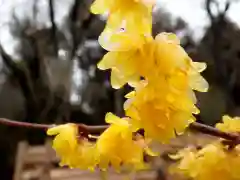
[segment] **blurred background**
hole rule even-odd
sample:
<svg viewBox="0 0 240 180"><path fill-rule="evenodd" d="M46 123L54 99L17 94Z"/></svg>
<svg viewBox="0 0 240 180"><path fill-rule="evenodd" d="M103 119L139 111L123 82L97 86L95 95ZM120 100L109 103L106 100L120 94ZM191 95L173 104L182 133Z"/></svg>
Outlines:
<svg viewBox="0 0 240 180"><path fill-rule="evenodd" d="M106 52L99 45L97 39L105 25L105 17L90 14L89 7L93 1L89 0L0 0L0 117L14 119L19 121L39 123L61 123L72 122L83 123L91 125L104 124L105 113L109 111L121 116L123 112L122 107L124 100L123 95L130 90L127 86L120 90L114 90L110 87L109 78L109 71L100 71L96 68L96 64ZM158 5L154 10L153 35L163 31L174 32L181 38L182 45L193 59L194 61L207 62L208 68L203 74L210 84L210 88L208 93L197 94L198 98L198 105L202 111L197 120L211 126L220 120L223 114L240 115L240 17L240 3L236 0L158 0ZM17 168L16 162L23 155L19 155L19 142L27 142L28 146L44 144L46 140L46 134L41 130L5 126L0 124L0 169L1 179L11 180Z"/></svg>

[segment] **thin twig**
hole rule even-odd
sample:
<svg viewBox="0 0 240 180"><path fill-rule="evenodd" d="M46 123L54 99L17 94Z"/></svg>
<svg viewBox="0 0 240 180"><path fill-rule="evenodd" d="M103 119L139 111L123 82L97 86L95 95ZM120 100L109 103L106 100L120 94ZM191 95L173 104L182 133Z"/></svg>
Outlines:
<svg viewBox="0 0 240 180"><path fill-rule="evenodd" d="M192 130L198 131L199 132L217 137L222 138L226 140L233 141L238 144L240 144L240 136L237 134L233 133L229 133L221 131L213 127L199 123L195 122L194 122L188 127ZM25 122L21 122L4 118L0 118L0 124L4 124L10 126L15 126L29 128L36 128L46 130L49 128L56 126L57 125L51 124L41 124ZM101 133L110 126L106 125L90 126L89 125L81 124L77 124L78 127L80 132L86 133L97 134Z"/></svg>
<svg viewBox="0 0 240 180"><path fill-rule="evenodd" d="M217 137L232 141L239 141L240 143L240 136L238 134L225 132L218 130L218 129L211 126L206 125L199 123L195 122L191 124L189 128L192 130L195 130L202 133L211 135Z"/></svg>
<svg viewBox="0 0 240 180"><path fill-rule="evenodd" d="M11 126L15 126L29 128L43 129L45 130L53 126L53 125L42 124L32 123L26 122L22 122L14 120L7 119L5 118L0 118L0 123L6 125Z"/></svg>
<svg viewBox="0 0 240 180"><path fill-rule="evenodd" d="M56 124L40 124L36 123L22 122L14 120L12 120L4 118L0 118L0 124L4 124L10 126L15 126L29 128L33 128L46 130L52 127L56 126ZM106 125L93 126L89 126L84 124L77 124L78 127L80 131L87 132L95 134L96 133L100 133L104 131L108 126Z"/></svg>

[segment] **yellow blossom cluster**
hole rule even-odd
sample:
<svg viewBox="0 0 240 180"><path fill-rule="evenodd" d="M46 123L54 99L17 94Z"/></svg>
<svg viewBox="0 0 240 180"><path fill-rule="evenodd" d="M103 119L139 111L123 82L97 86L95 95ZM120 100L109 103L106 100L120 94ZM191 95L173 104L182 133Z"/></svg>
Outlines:
<svg viewBox="0 0 240 180"><path fill-rule="evenodd" d="M128 32L128 29L120 30L107 30L100 36L99 41L102 47L109 51L98 64L98 68L103 70L107 69L111 69L111 86L116 89L120 88L127 83L131 86L135 88L131 95L127 95L128 99L125 104L126 115L129 117L136 128L145 130L147 137L158 140L162 142L166 142L175 136L175 133L182 133L189 123L193 122L195 119L193 115L200 112L195 106L196 100L193 90L204 92L208 91L208 84L200 74L206 67L206 63L193 62L188 55L180 45L180 41L175 34L163 32L157 35L155 39L150 35L144 35L133 32Z"/></svg>
<svg viewBox="0 0 240 180"><path fill-rule="evenodd" d="M143 146L141 142L141 138L138 140L133 140L133 129L129 123L127 118L120 118L111 113L107 113L105 118L106 122L110 124L110 127L104 131L98 139L96 143L89 142L85 137L79 136L77 124L70 124L60 125L49 129L47 132L48 135L54 135L56 136L53 142L53 147L58 155L61 159L60 165L64 166L68 166L71 168L76 168L93 170L97 168L101 170L107 170L110 164L115 170L119 171L121 166L123 165L132 169L141 169L145 167L143 159L143 152L151 152L148 148Z"/></svg>
<svg viewBox="0 0 240 180"><path fill-rule="evenodd" d="M95 143L91 143L79 135L76 125L70 124L55 127L48 130L48 135L56 135L54 140L53 147L62 160L62 164L75 168L88 169L97 169L106 170L110 165L118 171L122 165L136 169L145 167L143 160L143 152L154 155L148 148L148 142L154 140L161 142L167 142L177 134L183 133L185 129L191 122L195 121L193 114L198 114L200 110L195 106L196 102L194 91L206 92L208 88L208 84L200 74L206 67L205 63L192 62L192 60L181 46L180 41L176 35L172 33L160 33L156 37L152 37L152 10L155 4L155 0L95 0L91 7L91 12L95 14L107 14L108 17L106 27L99 37L99 43L105 50L109 51L98 64L98 68L102 70L111 69L111 84L113 88L118 89L127 84L133 88L133 91L126 95L127 100L124 104L125 116L127 117L120 118L108 112L105 119L110 125L99 137ZM132 135L142 128L145 132L144 137L138 135Z"/></svg>
<svg viewBox="0 0 240 180"><path fill-rule="evenodd" d="M79 136L78 129L77 125L73 124L63 124L65 125L61 125L48 129L47 134L53 136L54 134L55 138L53 141L53 147L55 150L57 154L61 159L60 165L63 166L68 166L71 168L76 168L87 169L91 170L95 167L97 162L95 161L97 154L95 153L96 151L95 144L88 142L86 138L81 137L77 137Z"/></svg>
<svg viewBox="0 0 240 180"><path fill-rule="evenodd" d="M152 9L154 4L155 4L154 0L95 0L90 9L92 13L97 14L103 14L108 13L108 18L107 22L106 29L115 29L120 27L123 26L133 32L136 32L136 30L140 33L145 33L150 34L151 32L152 20Z"/></svg>
<svg viewBox="0 0 240 180"><path fill-rule="evenodd" d="M208 180L212 179L225 180L236 180L240 179L240 145L228 148L230 147L221 142L221 140L217 140L207 145L200 150L196 150L195 148L187 148L180 151L175 155L169 156L174 159L181 159L178 165L173 167L173 172L181 173L196 180ZM217 123L216 128L225 132L240 132L240 124L239 117L232 118L228 116L223 116L223 123Z"/></svg>

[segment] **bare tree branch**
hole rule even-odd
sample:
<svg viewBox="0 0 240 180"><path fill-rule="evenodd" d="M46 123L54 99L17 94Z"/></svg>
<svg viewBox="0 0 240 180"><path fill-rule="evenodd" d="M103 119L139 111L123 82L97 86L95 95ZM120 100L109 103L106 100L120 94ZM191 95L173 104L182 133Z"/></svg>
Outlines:
<svg viewBox="0 0 240 180"><path fill-rule="evenodd" d="M212 12L211 7L212 0L206 0L205 3L205 7L207 11L209 17L211 21L214 21L215 18Z"/></svg>
<svg viewBox="0 0 240 180"><path fill-rule="evenodd" d="M33 21L36 22L37 18L38 10L37 6L38 4L38 0L34 0L32 8L33 17Z"/></svg>
<svg viewBox="0 0 240 180"><path fill-rule="evenodd" d="M5 64L12 72L17 74L21 73L21 71L17 66L17 65L14 61L6 52L3 48L1 44L0 45L0 52L2 59Z"/></svg>
<svg viewBox="0 0 240 180"><path fill-rule="evenodd" d="M80 6L80 4L81 4L79 0L75 0L73 6L72 6L69 19L70 19L70 29L72 37L72 45L71 60L75 55L75 51L76 53L79 43L79 39L77 30L78 28L78 10Z"/></svg>
<svg viewBox="0 0 240 180"><path fill-rule="evenodd" d="M224 19L226 15L226 14L230 7L233 2L237 2L233 0L230 0L226 1L225 6L223 10L220 10L219 6L219 2L215 0L206 0L205 3L205 7L209 16L212 22L216 17L221 17L219 18ZM214 15L211 8L212 5L215 5L217 9L217 13L214 17Z"/></svg>
<svg viewBox="0 0 240 180"><path fill-rule="evenodd" d="M221 9L220 11L219 2L215 0L206 0L205 3L205 7L209 16L210 20L213 21L218 17L220 16L220 18L224 18L225 16L225 15L229 9L230 6L232 2L231 0L228 0L225 5L225 7L222 11ZM216 5L215 6L217 10L217 14L215 15L213 14L212 9L212 5Z"/></svg>
<svg viewBox="0 0 240 180"><path fill-rule="evenodd" d="M53 42L54 50L54 54L57 58L58 54L58 48L59 50L58 44L57 31L57 27L55 21L54 5L53 2L54 4L53 0L49 0L49 14L52 27L51 31L52 29L52 32L51 37Z"/></svg>
<svg viewBox="0 0 240 180"><path fill-rule="evenodd" d="M79 46L83 40L84 34L88 29L91 23L94 19L96 16L92 14L89 15L89 17L81 22L79 18L80 11L80 6L82 6L84 2L78 1L80 0L75 0L71 9L70 12L69 21L70 19L70 29L72 37L73 44L72 45L71 59L74 57L77 50Z"/></svg>
<svg viewBox="0 0 240 180"><path fill-rule="evenodd" d="M38 46L37 45L37 41L34 37L26 35L25 37L26 41L27 39L32 48L33 54L33 55L31 59L29 59L28 66L28 70L29 68L31 75L31 79L32 77L34 82L37 79L39 79L40 73L40 63L41 63Z"/></svg>
<svg viewBox="0 0 240 180"><path fill-rule="evenodd" d="M83 41L82 37L83 38L85 30L88 29L90 23L92 22L94 15L90 14L90 15L85 21L84 19L81 23L81 19L79 17L81 12L79 12L83 9L82 7L84 4L85 3L78 0L75 0L73 5L70 11L70 17L69 15L70 25L70 29L72 37L73 44L72 51L72 56L70 57L74 57L75 53L77 50L79 46L79 44Z"/></svg>
<svg viewBox="0 0 240 180"><path fill-rule="evenodd" d="M195 122L194 122L190 124L189 129L205 134L206 134L220 138L225 139L224 143L228 142L228 145L231 145L231 143L238 144L240 144L240 136L238 133L234 133L226 132L220 130L214 127L206 125L201 123ZM21 127L30 128L36 128L46 130L57 125L53 124L41 124L35 123L21 122L4 118L0 118L0 124L5 124L5 125ZM102 125L94 126L83 124L75 124L78 126L79 134L87 135L92 134L100 134L106 130L109 126L110 125Z"/></svg>
<svg viewBox="0 0 240 180"><path fill-rule="evenodd" d="M29 80L30 75L24 69L18 66L10 56L6 52L3 48L1 44L0 45L0 52L3 61L8 68L14 75L17 79L21 88L21 91L23 95L26 99L26 106L29 107L34 107L36 104L36 99L33 88L32 87L30 78Z"/></svg>
<svg viewBox="0 0 240 180"><path fill-rule="evenodd" d="M226 14L233 2L234 3L239 1L237 0L229 0L225 3L225 7L223 11L222 10L222 15L224 18Z"/></svg>
<svg viewBox="0 0 240 180"><path fill-rule="evenodd" d="M225 14L229 9L231 4L230 0L228 0L225 5L224 12Z"/></svg>

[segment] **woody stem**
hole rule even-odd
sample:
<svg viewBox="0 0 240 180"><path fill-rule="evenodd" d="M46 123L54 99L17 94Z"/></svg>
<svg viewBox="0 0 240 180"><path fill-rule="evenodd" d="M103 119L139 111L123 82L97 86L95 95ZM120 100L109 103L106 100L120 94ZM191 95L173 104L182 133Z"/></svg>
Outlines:
<svg viewBox="0 0 240 180"><path fill-rule="evenodd" d="M222 138L226 140L233 141L238 143L239 142L240 144L240 136L236 134L232 133L229 133L221 131L211 126L206 125L196 122L194 122L188 127L192 130L198 131L199 132L217 137ZM0 124L4 124L10 126L15 126L29 128L34 128L46 130L56 125L52 124L41 124L25 122L21 122L4 118L0 118ZM83 124L77 124L79 131L91 133L95 134L97 133L101 133L106 129L108 128L108 125L91 126Z"/></svg>

